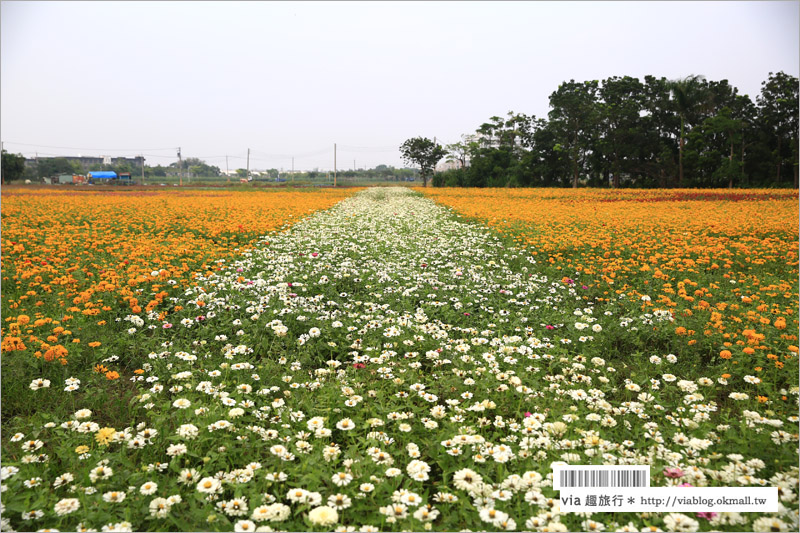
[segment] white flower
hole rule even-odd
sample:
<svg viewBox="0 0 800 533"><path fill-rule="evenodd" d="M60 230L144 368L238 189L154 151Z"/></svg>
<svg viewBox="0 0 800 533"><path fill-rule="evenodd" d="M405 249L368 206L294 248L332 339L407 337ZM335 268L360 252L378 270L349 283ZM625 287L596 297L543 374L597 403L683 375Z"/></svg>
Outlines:
<svg viewBox="0 0 800 533"><path fill-rule="evenodd" d="M172 504L169 500L160 497L156 498L150 502L149 507L150 515L154 517L158 517L162 518L168 515Z"/></svg>
<svg viewBox="0 0 800 533"><path fill-rule="evenodd" d="M327 501L328 506L332 507L336 509L341 510L351 507L352 503L351 498L346 495L339 493L330 496Z"/></svg>
<svg viewBox="0 0 800 533"><path fill-rule="evenodd" d="M158 488L157 484L153 482L147 482L140 486L140 493L144 495L150 495L155 493Z"/></svg>
<svg viewBox="0 0 800 533"><path fill-rule="evenodd" d="M392 467L393 468L388 468L385 473L387 477L394 477L398 476L402 474L402 472L400 469Z"/></svg>
<svg viewBox="0 0 800 533"><path fill-rule="evenodd" d="M181 409L185 409L191 406L191 402L188 400L184 398L179 398L174 401L172 405L176 408Z"/></svg>
<svg viewBox="0 0 800 533"><path fill-rule="evenodd" d="M336 428L340 430L347 431L354 429L355 425L353 421L349 418L345 418L336 423Z"/></svg>
<svg viewBox="0 0 800 533"><path fill-rule="evenodd" d="M54 507L54 512L59 516L63 516L72 513L80 508L80 501L75 498L65 498L56 503Z"/></svg>
<svg viewBox="0 0 800 533"><path fill-rule="evenodd" d="M336 510L331 507L325 506L320 506L310 511L308 517L313 524L321 526L328 526L334 524L338 521L338 514Z"/></svg>
<svg viewBox="0 0 800 533"><path fill-rule="evenodd" d="M213 477L204 477L197 485L197 490L202 493L206 493L211 494L215 493L221 490L221 482L217 479Z"/></svg>
<svg viewBox="0 0 800 533"><path fill-rule="evenodd" d="M685 515L678 513L671 513L664 517L664 524L668 531L685 532L692 532L697 531L699 527L699 522Z"/></svg>
<svg viewBox="0 0 800 533"><path fill-rule="evenodd" d="M255 523L249 520L238 520L234 525L234 532L249 532L256 531L256 527Z"/></svg>
<svg viewBox="0 0 800 533"><path fill-rule="evenodd" d="M465 468L456 472L453 477L453 483L456 488L461 490L470 491L475 487L475 485L482 482L482 477L471 469Z"/></svg>
<svg viewBox="0 0 800 533"><path fill-rule="evenodd" d="M197 437L199 433L199 429L195 425L191 424L183 424L178 428L177 433L182 438L189 440L193 439Z"/></svg>
<svg viewBox="0 0 800 533"><path fill-rule="evenodd" d="M103 500L107 502L111 502L118 503L123 501L126 497L126 493L119 491L110 491L112 492L107 492L103 494Z"/></svg>
<svg viewBox="0 0 800 533"><path fill-rule="evenodd" d="M181 443L173 444L168 447L166 452L168 456L173 457L179 456L187 453L188 449L186 445Z"/></svg>
<svg viewBox="0 0 800 533"><path fill-rule="evenodd" d="M31 390L37 390L41 388L50 388L50 380L39 378L32 381L29 386Z"/></svg>
<svg viewBox="0 0 800 533"><path fill-rule="evenodd" d="M345 486L353 480L353 476L349 473L343 472L339 472L334 474L332 478L332 482L338 486Z"/></svg>
<svg viewBox="0 0 800 533"><path fill-rule="evenodd" d="M491 508L485 508L480 511L479 515L482 520L496 526L503 522L507 521L509 517L507 513Z"/></svg>

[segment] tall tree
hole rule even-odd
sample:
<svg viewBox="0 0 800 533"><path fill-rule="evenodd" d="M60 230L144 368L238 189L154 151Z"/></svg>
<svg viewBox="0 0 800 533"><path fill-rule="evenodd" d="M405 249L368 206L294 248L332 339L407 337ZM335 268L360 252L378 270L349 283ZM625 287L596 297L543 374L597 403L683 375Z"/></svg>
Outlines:
<svg viewBox="0 0 800 533"><path fill-rule="evenodd" d="M39 158L37 166L38 168L38 177L45 177L54 176L60 174L71 174L75 171L73 166L66 158L57 157L53 158Z"/></svg>
<svg viewBox="0 0 800 533"><path fill-rule="evenodd" d="M554 129L558 142L555 149L564 155L572 171L572 187L577 189L579 176L585 166L587 154L592 150L594 138L597 132L597 108L596 101L598 86L598 81L576 82L572 80L560 85L557 91L550 95L550 107L549 117Z"/></svg>
<svg viewBox="0 0 800 533"><path fill-rule="evenodd" d="M448 154L447 160L453 162L457 162L460 170L466 168L469 156L471 143L475 142L475 136L469 135L462 135L462 140L456 143L446 145L446 147Z"/></svg>
<svg viewBox="0 0 800 533"><path fill-rule="evenodd" d="M4 183L11 180L18 180L23 178L25 169L25 157L20 154L12 154L2 149L2 160L0 165L0 169L2 174L2 182Z"/></svg>
<svg viewBox="0 0 800 533"><path fill-rule="evenodd" d="M757 100L760 107L761 117L771 135L775 148L776 182L781 183L781 168L788 157L793 166L795 188L798 184L798 78L788 75L782 72L776 74L770 73L768 79L762 83L761 93Z"/></svg>
<svg viewBox="0 0 800 533"><path fill-rule="evenodd" d="M417 164L420 168L420 173L423 180L423 186L427 187L427 181L436 165L448 153L442 146L427 138L423 137L417 137L406 140L400 147L401 155L404 161L410 164Z"/></svg>
<svg viewBox="0 0 800 533"><path fill-rule="evenodd" d="M673 80L671 83L671 92L681 120L680 127L679 150L679 174L677 184L678 188L683 185L684 178L683 157L685 137L685 124L687 117L706 97L706 93L703 86L705 80L704 76L692 75L682 79Z"/></svg>
<svg viewBox="0 0 800 533"><path fill-rule="evenodd" d="M598 94L603 101L599 106L599 120L602 136L598 144L601 152L608 157L614 188L620 187L620 175L624 172L630 174L638 149L638 142L642 136L641 125L641 113L643 109L644 94L642 85L638 79L625 76L625 78L613 77L604 80Z"/></svg>

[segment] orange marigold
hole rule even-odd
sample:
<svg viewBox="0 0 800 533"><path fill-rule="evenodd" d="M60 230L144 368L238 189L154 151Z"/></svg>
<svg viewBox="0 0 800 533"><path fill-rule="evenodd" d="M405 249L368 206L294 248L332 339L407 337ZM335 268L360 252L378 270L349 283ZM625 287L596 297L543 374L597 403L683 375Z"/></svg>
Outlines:
<svg viewBox="0 0 800 533"><path fill-rule="evenodd" d="M27 349L20 337L7 336L2 339L2 344L0 350L3 352L19 351Z"/></svg>
<svg viewBox="0 0 800 533"><path fill-rule="evenodd" d="M44 359L47 361L52 361L55 359L64 359L68 354L67 349L61 345L50 346L45 352L44 355Z"/></svg>

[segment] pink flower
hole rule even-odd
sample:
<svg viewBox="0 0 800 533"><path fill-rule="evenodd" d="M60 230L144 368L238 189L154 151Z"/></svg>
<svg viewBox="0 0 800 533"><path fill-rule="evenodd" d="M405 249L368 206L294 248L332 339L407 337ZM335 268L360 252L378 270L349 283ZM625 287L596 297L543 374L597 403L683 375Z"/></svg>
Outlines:
<svg viewBox="0 0 800 533"><path fill-rule="evenodd" d="M311 255L313 257L317 257L319 254L316 252L312 252Z"/></svg>
<svg viewBox="0 0 800 533"><path fill-rule="evenodd" d="M530 412L525 412L524 417L527 418L532 416L532 413Z"/></svg>
<svg viewBox="0 0 800 533"><path fill-rule="evenodd" d="M551 325L547 325L546 328L547 330L551 330L555 329L555 327Z"/></svg>
<svg viewBox="0 0 800 533"><path fill-rule="evenodd" d="M466 312L465 311L464 316L470 316L470 313Z"/></svg>
<svg viewBox="0 0 800 533"><path fill-rule="evenodd" d="M162 325L163 330L164 329L170 329L172 326L172 324L168 322L167 322Z"/></svg>
<svg viewBox="0 0 800 533"><path fill-rule="evenodd" d="M692 487L693 485L689 483L683 483L677 486L681 487Z"/></svg>
<svg viewBox="0 0 800 533"><path fill-rule="evenodd" d="M696 516L700 518L704 518L708 520L710 520L717 516L717 513L708 511L710 512L700 512L696 513Z"/></svg>
<svg viewBox="0 0 800 533"><path fill-rule="evenodd" d="M583 291L584 290L588 289L588 286L584 285L582 287Z"/></svg>
<svg viewBox="0 0 800 533"><path fill-rule="evenodd" d="M669 478L680 478L684 476L684 472L680 468L674 467L664 468L663 474Z"/></svg>
<svg viewBox="0 0 800 533"><path fill-rule="evenodd" d="M363 363L355 363L354 362L353 367L358 369L363 368L365 368L366 365Z"/></svg>

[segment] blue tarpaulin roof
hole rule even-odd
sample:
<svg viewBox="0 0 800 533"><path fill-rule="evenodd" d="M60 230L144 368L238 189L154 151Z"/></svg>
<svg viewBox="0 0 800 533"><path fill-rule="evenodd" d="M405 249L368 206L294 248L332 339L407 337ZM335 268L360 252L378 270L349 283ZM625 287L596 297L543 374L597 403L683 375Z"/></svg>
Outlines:
<svg viewBox="0 0 800 533"><path fill-rule="evenodd" d="M116 172L112 171L97 171L95 172L90 172L88 176L92 178L109 179L113 179L117 178Z"/></svg>

